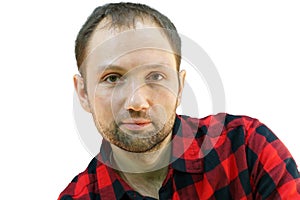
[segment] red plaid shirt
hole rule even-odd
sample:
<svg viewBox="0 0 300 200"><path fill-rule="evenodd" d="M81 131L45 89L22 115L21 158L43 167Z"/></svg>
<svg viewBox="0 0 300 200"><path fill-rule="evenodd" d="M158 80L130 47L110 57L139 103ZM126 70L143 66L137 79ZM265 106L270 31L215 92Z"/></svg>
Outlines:
<svg viewBox="0 0 300 200"><path fill-rule="evenodd" d="M159 191L159 199L165 199L273 199L300 199L300 176L295 162L287 149L283 144L266 126L255 119L244 116L236 116L225 114L219 114L201 119L197 119L184 116L177 116L175 122L173 130L172 151L172 162L169 166L168 174ZM144 197L135 191L111 168L103 164L102 162L108 162L109 144L103 142L99 155L93 159L85 171L76 176L63 192L59 195L59 200L86 199L104 200L125 199L154 199L149 197Z"/></svg>

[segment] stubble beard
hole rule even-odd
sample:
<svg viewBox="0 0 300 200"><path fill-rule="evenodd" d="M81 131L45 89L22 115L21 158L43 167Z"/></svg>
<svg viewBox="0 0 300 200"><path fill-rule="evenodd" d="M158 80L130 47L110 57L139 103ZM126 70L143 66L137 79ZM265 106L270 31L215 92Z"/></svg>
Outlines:
<svg viewBox="0 0 300 200"><path fill-rule="evenodd" d="M114 121L108 126L106 126L99 121L96 124L98 130L105 140L118 147L126 151L134 153L142 153L151 152L159 149L159 145L166 139L168 135L172 133L173 126L175 121L176 114L175 109L165 123L161 123L159 119L152 121L154 129L147 132L137 133L139 132L133 132L126 130L121 129L119 125Z"/></svg>

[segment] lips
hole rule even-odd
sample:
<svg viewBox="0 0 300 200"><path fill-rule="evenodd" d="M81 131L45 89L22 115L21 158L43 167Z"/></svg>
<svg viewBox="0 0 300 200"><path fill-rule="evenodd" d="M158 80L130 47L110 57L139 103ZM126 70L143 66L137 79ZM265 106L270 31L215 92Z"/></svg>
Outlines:
<svg viewBox="0 0 300 200"><path fill-rule="evenodd" d="M151 120L145 119L129 119L121 121L120 126L127 129L132 130L140 130L144 129L152 124Z"/></svg>

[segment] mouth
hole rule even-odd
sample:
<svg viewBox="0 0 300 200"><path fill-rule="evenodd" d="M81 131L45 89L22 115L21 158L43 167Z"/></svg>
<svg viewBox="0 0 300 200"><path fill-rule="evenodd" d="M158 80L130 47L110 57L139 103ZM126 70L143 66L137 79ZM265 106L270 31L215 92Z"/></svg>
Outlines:
<svg viewBox="0 0 300 200"><path fill-rule="evenodd" d="M130 120L125 120L120 123L120 127L123 128L130 130L134 130L135 131L139 130L143 130L145 129L151 125L152 125L152 122L150 120L142 119L128 119Z"/></svg>

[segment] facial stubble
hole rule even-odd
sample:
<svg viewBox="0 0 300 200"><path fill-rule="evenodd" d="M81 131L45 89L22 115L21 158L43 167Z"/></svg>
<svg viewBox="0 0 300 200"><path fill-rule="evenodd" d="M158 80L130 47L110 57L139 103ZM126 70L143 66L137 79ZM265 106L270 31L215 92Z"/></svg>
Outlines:
<svg viewBox="0 0 300 200"><path fill-rule="evenodd" d="M133 132L126 130L122 129L115 121L111 122L109 126L106 126L99 121L96 121L96 125L98 130L105 140L118 147L126 151L134 153L140 153L151 152L159 149L159 145L166 139L169 134L172 134L172 131L175 119L176 113L174 108L169 118L164 122L166 123L161 123L160 119L155 118L152 122L154 129L147 132L143 132L139 133L138 131ZM93 112L94 119L97 119L95 115Z"/></svg>

